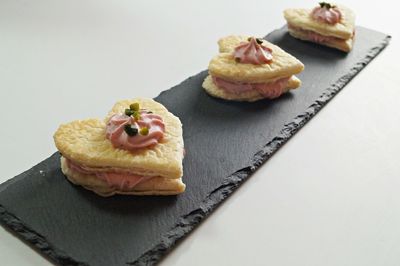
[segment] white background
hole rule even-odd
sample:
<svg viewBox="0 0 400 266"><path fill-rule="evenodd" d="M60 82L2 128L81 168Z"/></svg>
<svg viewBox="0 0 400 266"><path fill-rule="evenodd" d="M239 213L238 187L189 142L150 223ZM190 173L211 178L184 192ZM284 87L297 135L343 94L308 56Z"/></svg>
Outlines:
<svg viewBox="0 0 400 266"><path fill-rule="evenodd" d="M309 123L268 161L262 168L173 251L162 261L163 265L400 265L400 167L399 162L400 140L400 116L399 105L400 91L398 26L399 10L396 1L345 1L357 14L357 24L393 35L392 43ZM103 116L116 100L139 96L152 97L206 68L210 59L217 51L216 39L229 34L246 34L262 36L284 24L282 12L287 7L312 7L317 1L146 1L114 1L0 0L0 182L7 180L43 160L56 151L52 137L59 124L71 120ZM0 227L0 265L49 265L48 261Z"/></svg>

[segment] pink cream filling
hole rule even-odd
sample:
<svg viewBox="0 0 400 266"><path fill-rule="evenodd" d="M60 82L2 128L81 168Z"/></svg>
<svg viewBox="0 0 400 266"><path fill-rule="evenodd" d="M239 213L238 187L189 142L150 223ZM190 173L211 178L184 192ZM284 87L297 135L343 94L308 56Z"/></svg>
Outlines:
<svg viewBox="0 0 400 266"><path fill-rule="evenodd" d="M241 63L250 64L254 64L258 65L272 62L272 51L270 48L266 47L261 44L258 44L256 38L251 37L248 42L242 42L235 48L233 53L235 60Z"/></svg>
<svg viewBox="0 0 400 266"><path fill-rule="evenodd" d="M112 145L116 148L120 148L131 151L150 146L157 144L163 137L165 130L165 126L161 117L158 115L142 111L140 120L136 121L133 117L122 114L117 114L111 117L107 124L106 129L106 137L111 141ZM138 129L145 127L149 128L149 133L145 135L138 134L134 136L130 136L125 132L124 127L126 124L130 124L134 125Z"/></svg>
<svg viewBox="0 0 400 266"><path fill-rule="evenodd" d="M238 95L255 90L265 98L269 99L273 99L278 97L282 95L286 90L288 82L291 77L283 78L279 79L273 82L267 83L250 83L230 81L217 77L212 76L212 78L217 87L224 90L229 93L237 94Z"/></svg>
<svg viewBox="0 0 400 266"><path fill-rule="evenodd" d="M341 19L342 15L340 11L340 10L335 7L330 8L322 7L316 7L311 11L311 16L314 20L332 25L338 23Z"/></svg>
<svg viewBox="0 0 400 266"><path fill-rule="evenodd" d="M308 39L311 41L318 43L325 43L333 41L344 41L344 39L336 38L338 37L328 36L322 35L310 30L305 30L295 26L288 24L288 28L294 30L301 32L304 34L306 34Z"/></svg>
<svg viewBox="0 0 400 266"><path fill-rule="evenodd" d="M93 169L89 169L89 168L78 164L68 159L66 159L68 167L74 171L82 174L93 175L102 180L106 182L110 187L118 189L122 191L128 191L130 190L140 183L141 183L154 177L155 176L144 176L133 174L127 171L121 170L115 170L115 172L111 172L97 171Z"/></svg>

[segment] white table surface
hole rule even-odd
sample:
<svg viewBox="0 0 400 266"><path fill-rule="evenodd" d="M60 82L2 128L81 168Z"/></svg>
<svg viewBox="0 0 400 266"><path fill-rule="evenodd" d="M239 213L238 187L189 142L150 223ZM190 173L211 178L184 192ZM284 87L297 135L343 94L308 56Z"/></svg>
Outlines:
<svg viewBox="0 0 400 266"><path fill-rule="evenodd" d="M391 34L393 38L390 45L315 117L170 254L162 261L163 265L400 265L400 166L399 162L400 140L400 122L399 27L394 24L399 16L397 1L345 1L357 14L357 24ZM60 123L86 117L102 117L116 100L138 96L152 97L206 68L210 59L217 51L216 39L225 35L239 33L263 36L284 24L282 9L289 7L313 6L317 1L273 1L217 1L120 1L0 0L0 162L0 182L5 181L43 160L56 151L51 137ZM50 263L22 242L0 227L0 265L50 265Z"/></svg>

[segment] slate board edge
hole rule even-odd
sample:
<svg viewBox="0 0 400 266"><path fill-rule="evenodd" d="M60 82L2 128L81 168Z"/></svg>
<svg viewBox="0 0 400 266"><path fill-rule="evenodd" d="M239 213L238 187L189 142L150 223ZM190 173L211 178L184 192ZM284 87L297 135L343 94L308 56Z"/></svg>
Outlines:
<svg viewBox="0 0 400 266"><path fill-rule="evenodd" d="M40 251L40 255L44 254L48 257L44 257L45 259L49 259L56 263L60 265L83 266L89 266L88 264L81 262L77 261L69 256L63 251L59 249L46 240L47 239L37 232L33 230L17 217L9 212L0 204L0 222L4 225L8 226L9 230L8 231L14 235L17 234L23 241L28 243L35 251Z"/></svg>
<svg viewBox="0 0 400 266"><path fill-rule="evenodd" d="M295 117L292 122L285 124L283 128L277 136L256 153L251 161L251 165L241 169L224 179L222 184L207 195L206 199L202 203L200 207L181 217L180 222L175 225L170 231L163 235L161 242L146 252L134 262L127 262L127 265L153 265L160 261L164 255L172 249L178 241L187 235L205 218L214 210L229 196L264 163L288 140L314 116L349 82L389 44L391 36L387 35L380 44L375 47L371 48L365 58L355 64L347 74L341 77L328 87L322 95L301 114Z"/></svg>
<svg viewBox="0 0 400 266"><path fill-rule="evenodd" d="M125 263L128 265L153 265L160 261L162 257L174 247L179 240L183 239L191 231L221 203L230 195L276 151L317 113L326 104L360 71L387 46L392 36L386 36L379 45L371 49L366 57L355 65L346 75L341 77L334 83L311 105L307 108L305 112L294 118L292 122L286 124L278 135L255 154L251 165L240 170L225 178L222 184L210 193L198 208L181 217L180 220L172 229L162 236L161 242L147 251L135 261ZM76 265L83 266L88 264L81 262L69 257L66 253L54 246L42 236L33 230L17 217L7 211L4 206L0 204L0 222L16 233L19 237L32 245L35 249L40 251L45 254L56 263L60 265ZM7 186L16 182L22 174L17 177L7 181L0 186L3 191Z"/></svg>

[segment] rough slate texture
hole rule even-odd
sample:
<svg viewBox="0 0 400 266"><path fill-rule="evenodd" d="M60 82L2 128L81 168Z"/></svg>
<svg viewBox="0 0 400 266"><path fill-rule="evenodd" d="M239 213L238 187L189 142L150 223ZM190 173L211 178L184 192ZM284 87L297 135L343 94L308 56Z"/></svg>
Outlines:
<svg viewBox="0 0 400 266"><path fill-rule="evenodd" d="M187 185L187 191L180 196L166 197L147 197L115 196L111 198L103 198L67 182L59 168L59 153L55 154L31 169L0 185L0 219L3 224L33 245L40 252L47 255L53 262L63 265L150 265L156 263L180 239L187 234L228 196L313 116L371 60L389 43L390 36L363 28L358 27L354 50L347 55L339 51L294 39L287 34L285 28L272 32L266 38L300 59L305 65L305 71L298 76L304 82L300 89L273 101L266 100L253 103L237 103L220 100L210 97L201 89L201 84L207 73L202 72L167 91L162 92L156 99L181 118L184 125L184 137L187 153L184 163L184 181Z"/></svg>

